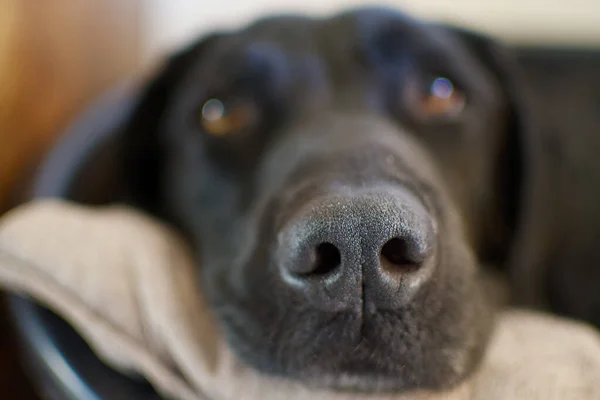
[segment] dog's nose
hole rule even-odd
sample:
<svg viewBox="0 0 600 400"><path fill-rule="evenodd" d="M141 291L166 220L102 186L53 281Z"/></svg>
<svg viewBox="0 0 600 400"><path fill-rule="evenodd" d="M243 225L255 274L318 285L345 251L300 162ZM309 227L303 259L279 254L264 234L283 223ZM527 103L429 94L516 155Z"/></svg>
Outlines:
<svg viewBox="0 0 600 400"><path fill-rule="evenodd" d="M279 235L277 261L285 281L294 289L305 293L309 301L319 308L334 311L362 308L366 310L398 308L407 303L425 282L430 278L435 265L436 234L435 221L423 204L410 192L402 188L349 191L315 199L304 207L286 223Z"/></svg>

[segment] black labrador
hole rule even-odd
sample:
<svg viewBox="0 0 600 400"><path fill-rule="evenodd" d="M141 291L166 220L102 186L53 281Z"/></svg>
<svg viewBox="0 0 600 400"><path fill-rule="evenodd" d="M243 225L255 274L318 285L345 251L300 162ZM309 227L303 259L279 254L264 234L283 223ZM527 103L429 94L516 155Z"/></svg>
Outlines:
<svg viewBox="0 0 600 400"><path fill-rule="evenodd" d="M477 367L493 325L493 305L482 283L482 265L498 265L510 276L516 300L528 305L548 305L561 312L598 323L600 319L600 270L593 261L599 260L600 214L596 196L600 186L600 171L588 169L577 155L593 153L599 147L584 139L569 139L573 153L563 149L559 136L543 136L535 123L517 63L509 53L492 40L464 30L418 21L389 9L357 9L325 19L282 15L263 19L242 30L217 32L176 54L146 88L126 129L117 162L127 201L178 226L197 252L199 282L230 344L240 359L258 370L315 385L347 390L407 390L416 388L443 389L457 384ZM557 167L562 162L572 162L565 171ZM569 205L574 192L577 205Z"/></svg>

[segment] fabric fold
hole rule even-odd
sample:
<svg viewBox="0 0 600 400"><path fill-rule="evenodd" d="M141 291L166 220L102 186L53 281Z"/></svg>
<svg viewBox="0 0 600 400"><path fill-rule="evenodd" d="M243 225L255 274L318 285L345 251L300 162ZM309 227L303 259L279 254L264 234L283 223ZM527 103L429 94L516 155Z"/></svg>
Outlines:
<svg viewBox="0 0 600 400"><path fill-rule="evenodd" d="M524 400L600 400L600 340L598 332L585 324L526 311L506 310L499 316L496 330L482 364L476 374L457 388L441 393L423 391L403 394L351 394L312 389L292 381L265 376L239 362L229 349L201 294L191 253L180 236L166 225L138 211L122 206L90 207L59 200L44 199L20 206L0 219L0 286L6 290L26 295L51 309L68 321L105 363L121 372L142 374L164 397L179 400Z"/></svg>

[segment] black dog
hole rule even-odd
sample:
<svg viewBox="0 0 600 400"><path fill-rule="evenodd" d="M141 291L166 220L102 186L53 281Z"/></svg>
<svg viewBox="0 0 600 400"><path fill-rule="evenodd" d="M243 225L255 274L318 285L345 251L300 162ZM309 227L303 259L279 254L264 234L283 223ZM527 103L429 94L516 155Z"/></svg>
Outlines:
<svg viewBox="0 0 600 400"><path fill-rule="evenodd" d="M514 61L502 48L487 38L453 28L420 22L389 10L363 8L324 20L293 16L264 19L241 31L215 33L172 58L166 68L147 88L126 131L121 164L129 201L178 225L198 251L199 279L230 344L242 360L262 371L333 388L371 390L442 389L456 384L476 368L493 323L493 312L480 281L480 264L516 265L510 276L540 279L525 262L541 263L513 245L531 243L526 237L532 211L525 201L534 193L537 166L528 153L535 137ZM570 251L553 248L557 265L566 262ZM569 309L567 300L566 311L590 320L591 315Z"/></svg>

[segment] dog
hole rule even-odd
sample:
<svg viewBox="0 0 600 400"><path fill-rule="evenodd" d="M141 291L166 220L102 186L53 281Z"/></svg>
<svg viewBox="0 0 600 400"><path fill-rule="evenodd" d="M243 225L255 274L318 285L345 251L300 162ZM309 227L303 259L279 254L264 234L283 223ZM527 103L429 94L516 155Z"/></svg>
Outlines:
<svg viewBox="0 0 600 400"><path fill-rule="evenodd" d="M169 221L183 232L196 252L199 283L231 347L242 361L264 373L300 381L307 385L344 390L374 391L441 390L457 385L476 370L493 328L495 306L482 282L484 266L493 265L508 276L517 301L533 307L545 302L560 312L590 321L600 320L600 298L590 281L584 295L572 294L580 287L566 271L586 269L598 229L576 230L573 224L555 228L552 211L564 216L569 206L553 197L551 176L539 172L545 152L519 65L509 51L491 38L460 28L416 20L400 12L382 8L359 8L325 18L296 15L266 17L240 30L214 32L173 55L158 75L145 87L124 132L117 159L125 201Z"/></svg>

